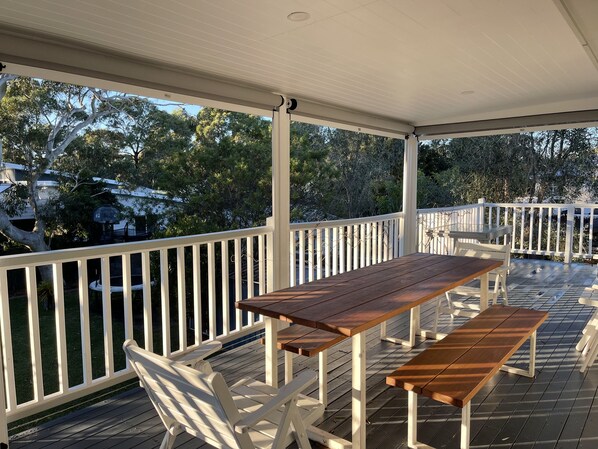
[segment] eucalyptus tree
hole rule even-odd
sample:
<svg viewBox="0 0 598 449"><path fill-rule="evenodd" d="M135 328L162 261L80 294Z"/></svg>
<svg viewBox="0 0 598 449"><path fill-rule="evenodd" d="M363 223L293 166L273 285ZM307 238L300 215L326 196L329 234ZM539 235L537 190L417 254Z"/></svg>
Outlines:
<svg viewBox="0 0 598 449"><path fill-rule="evenodd" d="M48 169L53 169L59 160L81 134L92 126L98 126L109 117L118 112L126 100L124 95L92 88L8 75L0 75L0 136L4 152L4 159L25 166L25 180L9 180L14 185L3 197L0 207L0 233L9 239L25 246L33 251L49 250L46 220L44 214L45 200L41 200L39 183L40 179ZM11 222L11 217L17 215L28 207L34 218L33 227L29 230L19 228Z"/></svg>

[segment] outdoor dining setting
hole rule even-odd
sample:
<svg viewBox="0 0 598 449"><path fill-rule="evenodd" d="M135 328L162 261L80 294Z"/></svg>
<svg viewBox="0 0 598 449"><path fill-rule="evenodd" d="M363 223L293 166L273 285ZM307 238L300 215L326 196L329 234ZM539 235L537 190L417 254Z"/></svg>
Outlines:
<svg viewBox="0 0 598 449"><path fill-rule="evenodd" d="M0 449L189 449L193 448L470 449L597 449L598 443L598 31L597 0L171 0L47 0L35 2L0 1Z"/></svg>

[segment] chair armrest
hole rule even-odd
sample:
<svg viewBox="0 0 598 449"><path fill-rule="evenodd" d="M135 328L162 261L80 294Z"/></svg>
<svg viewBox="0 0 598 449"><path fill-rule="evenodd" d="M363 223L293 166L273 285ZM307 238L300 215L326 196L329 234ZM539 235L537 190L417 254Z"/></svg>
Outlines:
<svg viewBox="0 0 598 449"><path fill-rule="evenodd" d="M172 360L185 365L193 367L199 362L218 351L222 348L222 343L218 341L214 341L205 344L192 351L191 351L179 356L173 356Z"/></svg>
<svg viewBox="0 0 598 449"><path fill-rule="evenodd" d="M275 411L295 398L300 393L317 380L317 374L313 371L309 370L305 370L289 383L280 388L277 393L271 400L264 404L254 412L247 415L235 424L235 430L243 434L260 421L262 421Z"/></svg>

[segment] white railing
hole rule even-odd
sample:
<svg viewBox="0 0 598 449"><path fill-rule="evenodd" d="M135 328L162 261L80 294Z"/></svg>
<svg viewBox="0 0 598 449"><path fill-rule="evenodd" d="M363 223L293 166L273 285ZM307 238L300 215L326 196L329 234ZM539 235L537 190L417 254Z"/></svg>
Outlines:
<svg viewBox="0 0 598 449"><path fill-rule="evenodd" d="M0 379L0 403L5 400L6 410L0 410L0 422L12 422L77 399L134 377L121 349L124 339L135 338L143 347L166 356L176 356L213 340L230 341L261 329L263 325L261 317L236 310L234 302L266 292L276 264L268 256L273 234L271 226L251 229L157 240L0 257L0 333L3 375ZM377 263L398 257L402 213L357 219L295 224L291 225L291 280L294 285ZM52 293L54 307L48 311L40 306L40 292ZM42 282L41 277L50 278L50 282Z"/></svg>
<svg viewBox="0 0 598 449"><path fill-rule="evenodd" d="M342 273L399 257L399 233L401 228L402 212L384 215L354 219L307 223L291 224L290 249L290 275L291 286L298 285L328 276Z"/></svg>
<svg viewBox="0 0 598 449"><path fill-rule="evenodd" d="M484 221L490 224L507 224L513 227L511 242L513 253L522 254L561 257L568 263L574 258L597 258L598 235L598 204L529 204L507 203L485 203Z"/></svg>
<svg viewBox="0 0 598 449"><path fill-rule="evenodd" d="M469 205L430 209L419 209L417 214L418 234L418 251L422 252L438 254L453 254L453 239L448 237L446 233L437 231L446 229L452 225L470 225L483 223L483 203Z"/></svg>
<svg viewBox="0 0 598 449"><path fill-rule="evenodd" d="M257 317L234 308L234 302L266 291L267 274L266 257L271 228L261 227L252 229L185 237L12 256L0 257L0 330L6 399L6 419L10 422L67 402L133 377L121 350L124 339L134 338L147 349L169 356L188 351L210 340L228 341L257 330L263 325ZM42 287L37 274L41 269L50 275L54 307L50 312L41 309L38 294ZM65 279L73 276L76 285L70 290Z"/></svg>

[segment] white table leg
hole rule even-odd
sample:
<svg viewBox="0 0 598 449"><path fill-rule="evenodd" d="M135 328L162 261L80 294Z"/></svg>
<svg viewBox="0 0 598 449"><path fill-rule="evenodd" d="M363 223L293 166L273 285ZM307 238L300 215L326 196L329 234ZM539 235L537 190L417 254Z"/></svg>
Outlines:
<svg viewBox="0 0 598 449"><path fill-rule="evenodd" d="M352 337L352 449L365 449L366 445L366 358L365 331Z"/></svg>
<svg viewBox="0 0 598 449"><path fill-rule="evenodd" d="M276 346L278 329L278 320L276 319L264 316L265 332L265 378L266 384L276 387L278 387L278 379L277 352Z"/></svg>
<svg viewBox="0 0 598 449"><path fill-rule="evenodd" d="M489 276L487 272L480 277L480 311L485 311L488 307L488 300L489 294L488 290Z"/></svg>

